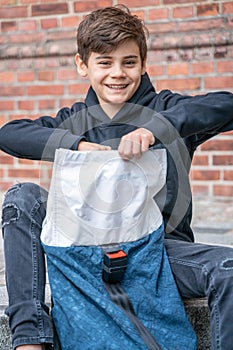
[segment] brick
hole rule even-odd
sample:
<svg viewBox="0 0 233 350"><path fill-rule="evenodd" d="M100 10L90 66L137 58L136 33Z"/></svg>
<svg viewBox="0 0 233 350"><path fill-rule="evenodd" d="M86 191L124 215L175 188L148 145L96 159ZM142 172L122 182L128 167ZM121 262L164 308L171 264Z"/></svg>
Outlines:
<svg viewBox="0 0 233 350"><path fill-rule="evenodd" d="M29 44L37 42L43 42L45 38L45 34L40 32L39 33L35 32L36 33L24 34L19 34L11 35L9 38L9 42L12 43L18 44L21 43L29 43ZM17 50L18 52L18 47Z"/></svg>
<svg viewBox="0 0 233 350"><path fill-rule="evenodd" d="M23 4L34 4L38 2L38 0L21 0L20 2ZM51 3L51 0L50 1Z"/></svg>
<svg viewBox="0 0 233 350"><path fill-rule="evenodd" d="M25 90L24 89L23 87L9 86L5 86L7 87L2 86L1 89L1 96L8 96L6 97L13 96L20 96L24 95Z"/></svg>
<svg viewBox="0 0 233 350"><path fill-rule="evenodd" d="M69 39L73 39L72 44L75 44L76 40L76 31L74 27L72 30L68 31L60 30L62 31L52 32L47 34L47 40L52 41L64 40L67 41ZM62 46L58 48L61 50L62 48Z"/></svg>
<svg viewBox="0 0 233 350"><path fill-rule="evenodd" d="M147 67L147 71L150 77L162 75L164 74L164 66L162 65L151 65L153 66L148 65Z"/></svg>
<svg viewBox="0 0 233 350"><path fill-rule="evenodd" d="M78 101L76 99L66 98L64 99L60 99L59 103L59 107L60 109L64 107L69 107L69 108L76 102ZM81 99L79 99L79 102L81 102Z"/></svg>
<svg viewBox="0 0 233 350"><path fill-rule="evenodd" d="M1 0L1 5L3 6L8 5L6 6L11 5L15 5L16 0Z"/></svg>
<svg viewBox="0 0 233 350"><path fill-rule="evenodd" d="M172 63L167 65L167 74L170 75L187 75L189 71L189 64L187 63Z"/></svg>
<svg viewBox="0 0 233 350"><path fill-rule="evenodd" d="M145 11L133 10L131 11L132 15L134 15L141 19L145 21L145 17L146 17Z"/></svg>
<svg viewBox="0 0 233 350"><path fill-rule="evenodd" d="M33 110L34 108L34 101L29 100L27 101L18 101L18 106L19 110Z"/></svg>
<svg viewBox="0 0 233 350"><path fill-rule="evenodd" d="M154 20L167 19L168 19L169 13L167 8L160 8L156 9L153 9L149 10L148 19L152 21Z"/></svg>
<svg viewBox="0 0 233 350"><path fill-rule="evenodd" d="M57 28L58 26L58 22L56 18L52 18L48 19L42 19L41 22L41 27L42 29L46 29Z"/></svg>
<svg viewBox="0 0 233 350"><path fill-rule="evenodd" d="M203 4L201 5L197 5L197 16L217 16L219 12L219 5L217 4Z"/></svg>
<svg viewBox="0 0 233 350"><path fill-rule="evenodd" d="M58 71L58 79L61 80L68 80L66 79L73 80L77 80L78 75L76 69L62 69Z"/></svg>
<svg viewBox="0 0 233 350"><path fill-rule="evenodd" d="M19 25L19 30L22 31L36 31L37 27L37 22L34 20L27 20L20 22L19 21L18 27Z"/></svg>
<svg viewBox="0 0 233 350"><path fill-rule="evenodd" d="M27 87L27 95L31 96L44 95L62 95L64 92L64 86L62 85L35 85Z"/></svg>
<svg viewBox="0 0 233 350"><path fill-rule="evenodd" d="M6 119L5 115L1 115L0 113L0 127L5 124L6 120Z"/></svg>
<svg viewBox="0 0 233 350"><path fill-rule="evenodd" d="M31 8L32 16L45 16L57 14L61 14L68 13L68 4L66 3L59 3L53 4L49 3L51 4L46 4L32 5L32 10Z"/></svg>
<svg viewBox="0 0 233 350"><path fill-rule="evenodd" d="M55 107L55 105L54 100L49 99L45 99L43 100L39 100L38 102L38 106L39 110L41 110L54 109Z"/></svg>
<svg viewBox="0 0 233 350"><path fill-rule="evenodd" d="M205 89L226 89L233 88L233 77L231 76L217 76L215 77L205 77L204 79L204 83Z"/></svg>
<svg viewBox="0 0 233 350"><path fill-rule="evenodd" d="M233 12L233 2L231 1L229 2L223 3L222 6L222 10L223 14L232 14Z"/></svg>
<svg viewBox="0 0 233 350"><path fill-rule="evenodd" d="M209 161L209 159L207 155L196 154L193 159L192 164L194 167L195 165L202 166L207 166Z"/></svg>
<svg viewBox="0 0 233 350"><path fill-rule="evenodd" d="M10 7L0 7L0 18L7 18L7 19L11 18L15 19L16 18L23 18L28 16L28 10L27 6L14 6Z"/></svg>
<svg viewBox="0 0 233 350"><path fill-rule="evenodd" d="M75 1L73 5L74 7L74 12L90 12L98 8L98 1L93 1L89 0L87 1Z"/></svg>
<svg viewBox="0 0 233 350"><path fill-rule="evenodd" d="M162 23L164 22L149 23L148 22L147 27L150 33L159 33L176 32L177 30L177 24L173 22L169 21L170 22Z"/></svg>
<svg viewBox="0 0 233 350"><path fill-rule="evenodd" d="M214 70L214 64L215 63L207 61L209 62L203 62L193 63L192 66L192 70L193 74L205 74L212 73Z"/></svg>
<svg viewBox="0 0 233 350"><path fill-rule="evenodd" d="M190 78L188 79L181 79L161 80L157 80L156 84L158 90L168 89L168 88L172 90L178 90L185 91L199 89L200 87L200 79L198 78Z"/></svg>
<svg viewBox="0 0 233 350"><path fill-rule="evenodd" d="M229 17L227 18L226 29L232 30L233 24L233 17Z"/></svg>
<svg viewBox="0 0 233 350"><path fill-rule="evenodd" d="M5 71L7 72L0 72L0 82L3 83L12 83L14 80L14 76L16 75L12 72L11 72Z"/></svg>
<svg viewBox="0 0 233 350"><path fill-rule="evenodd" d="M223 46L221 47L216 47L214 53L214 58L225 58L227 55L227 47Z"/></svg>
<svg viewBox="0 0 233 350"><path fill-rule="evenodd" d="M194 9L193 6L185 6L181 7L175 7L173 10L173 17L176 18L188 18L193 17L194 13Z"/></svg>
<svg viewBox="0 0 233 350"><path fill-rule="evenodd" d="M180 36L175 36L174 33L171 37L171 35L168 35L164 36L163 41L163 47L168 49L173 48L178 49L176 48L180 46Z"/></svg>
<svg viewBox="0 0 233 350"><path fill-rule="evenodd" d="M24 165L34 167L36 166L37 169L39 169L39 162L37 161L32 160L28 159L19 159L21 158L17 159L17 164L20 165Z"/></svg>
<svg viewBox="0 0 233 350"><path fill-rule="evenodd" d="M5 21L7 22L2 22L1 24L1 28L2 32L16 31L17 29L17 22L15 21Z"/></svg>
<svg viewBox="0 0 233 350"><path fill-rule="evenodd" d="M208 60L208 62L212 59L213 55L213 51L211 47L199 47L196 51L194 56L195 60L200 61Z"/></svg>
<svg viewBox="0 0 233 350"><path fill-rule="evenodd" d="M232 151L233 149L233 140L213 140L215 139L208 141L203 144L202 143L201 149L207 151L216 151L214 150L223 151Z"/></svg>
<svg viewBox="0 0 233 350"><path fill-rule="evenodd" d="M230 185L214 185L213 190L213 194L216 196L229 197L233 197L233 184L232 186Z"/></svg>
<svg viewBox="0 0 233 350"><path fill-rule="evenodd" d="M37 169L19 169L13 168L15 169L9 169L8 172L8 177L13 178L38 178L39 176L39 170Z"/></svg>
<svg viewBox="0 0 233 350"><path fill-rule="evenodd" d="M14 101L0 101L0 109L1 111L5 111L14 110Z"/></svg>
<svg viewBox="0 0 233 350"><path fill-rule="evenodd" d="M27 82L34 81L35 79L35 75L34 71L26 71L22 72L18 72L17 74L17 78L18 82Z"/></svg>
<svg viewBox="0 0 233 350"><path fill-rule="evenodd" d="M227 181L233 181L233 170L224 170L224 180Z"/></svg>
<svg viewBox="0 0 233 350"><path fill-rule="evenodd" d="M164 52L163 60L167 61L168 62L174 62L179 61L179 54L177 50L169 50L166 52Z"/></svg>
<svg viewBox="0 0 233 350"><path fill-rule="evenodd" d="M233 155L213 155L213 165L233 165Z"/></svg>
<svg viewBox="0 0 233 350"><path fill-rule="evenodd" d="M192 3L195 1L191 0L163 0L163 4L167 5L168 4L173 4L177 5L175 4L181 4ZM200 2L205 0L201 0L198 2Z"/></svg>
<svg viewBox="0 0 233 350"><path fill-rule="evenodd" d="M204 30L209 29L207 30L216 29L224 28L225 24L223 19L221 18L211 18L213 19L198 20L188 21L184 21L177 23L177 30L181 32L184 31Z"/></svg>
<svg viewBox="0 0 233 350"><path fill-rule="evenodd" d="M182 61L186 61L190 62L193 58L193 50L191 49L187 50L189 49L184 49L186 50L179 50L180 57Z"/></svg>
<svg viewBox="0 0 233 350"><path fill-rule="evenodd" d="M207 196L209 193L209 187L205 185L199 185L193 184L192 187L192 193L196 196L205 196L203 195Z"/></svg>
<svg viewBox="0 0 233 350"><path fill-rule="evenodd" d="M131 9L131 8L136 7L142 7L142 1L140 0L124 0L122 3ZM143 7L149 6L153 6L161 4L159 0L145 0L143 3ZM120 0L119 3L121 3Z"/></svg>
<svg viewBox="0 0 233 350"><path fill-rule="evenodd" d="M70 84L68 90L69 90L69 94L86 94L87 91L89 87L89 84Z"/></svg>
<svg viewBox="0 0 233 350"><path fill-rule="evenodd" d="M39 71L38 74L38 80L43 81L54 81L55 76L55 72L50 70L51 71Z"/></svg>
<svg viewBox="0 0 233 350"><path fill-rule="evenodd" d="M219 180L220 178L220 171L216 170L201 170L193 169L192 172L192 180L199 181L208 181Z"/></svg>
<svg viewBox="0 0 233 350"><path fill-rule="evenodd" d="M230 61L223 61L217 62L217 72L220 73L224 73L233 72L233 60L228 60Z"/></svg>
<svg viewBox="0 0 233 350"><path fill-rule="evenodd" d="M8 156L3 153L1 153L0 156L0 164L4 165L8 164L6 165L10 165L13 164L14 158L10 156Z"/></svg>
<svg viewBox="0 0 233 350"><path fill-rule="evenodd" d="M78 26L79 20L77 16L73 16L71 17L72 16L68 17L61 18L61 21L62 27L69 27L76 28Z"/></svg>

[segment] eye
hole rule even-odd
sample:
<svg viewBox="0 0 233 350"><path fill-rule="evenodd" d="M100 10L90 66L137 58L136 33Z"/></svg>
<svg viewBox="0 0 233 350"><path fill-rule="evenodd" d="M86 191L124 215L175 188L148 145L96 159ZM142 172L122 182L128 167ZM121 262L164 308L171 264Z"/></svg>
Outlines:
<svg viewBox="0 0 233 350"><path fill-rule="evenodd" d="M137 62L134 60L128 60L124 62L124 65L129 66L129 67L134 66Z"/></svg>
<svg viewBox="0 0 233 350"><path fill-rule="evenodd" d="M105 61L100 61L98 64L102 66L109 66L112 64L110 63L112 62L108 61L103 60Z"/></svg>

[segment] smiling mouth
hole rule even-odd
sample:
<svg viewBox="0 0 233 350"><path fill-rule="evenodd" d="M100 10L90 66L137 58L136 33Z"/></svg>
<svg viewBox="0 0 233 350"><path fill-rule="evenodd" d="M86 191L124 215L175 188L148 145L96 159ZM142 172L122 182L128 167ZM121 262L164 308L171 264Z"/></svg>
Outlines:
<svg viewBox="0 0 233 350"><path fill-rule="evenodd" d="M120 85L112 84L106 84L107 87L114 90L123 90L129 85L127 84L118 84Z"/></svg>

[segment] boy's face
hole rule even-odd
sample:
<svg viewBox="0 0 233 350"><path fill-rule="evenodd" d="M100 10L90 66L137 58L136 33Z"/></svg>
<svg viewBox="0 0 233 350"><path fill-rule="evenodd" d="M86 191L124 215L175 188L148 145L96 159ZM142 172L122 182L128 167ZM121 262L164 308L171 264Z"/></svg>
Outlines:
<svg viewBox="0 0 233 350"><path fill-rule="evenodd" d="M146 72L145 63L141 59L138 44L133 40L128 40L109 53L103 54L92 52L88 60L87 66L80 58L79 55L76 55L76 62L79 74L84 77L88 77L91 85L97 95L99 102L102 107L107 104L114 105L121 105L129 100L134 94L138 88L141 81L141 76Z"/></svg>

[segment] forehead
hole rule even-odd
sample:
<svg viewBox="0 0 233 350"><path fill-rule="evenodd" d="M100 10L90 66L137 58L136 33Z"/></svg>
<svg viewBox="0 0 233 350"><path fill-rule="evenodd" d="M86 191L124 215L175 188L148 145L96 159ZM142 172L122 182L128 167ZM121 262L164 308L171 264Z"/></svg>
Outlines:
<svg viewBox="0 0 233 350"><path fill-rule="evenodd" d="M139 57L140 59L140 52L138 44L133 40L128 40L120 44L114 49L110 51L108 51L104 53L91 52L90 57L91 59L91 57L95 59L106 57L111 58L116 58L135 57Z"/></svg>

